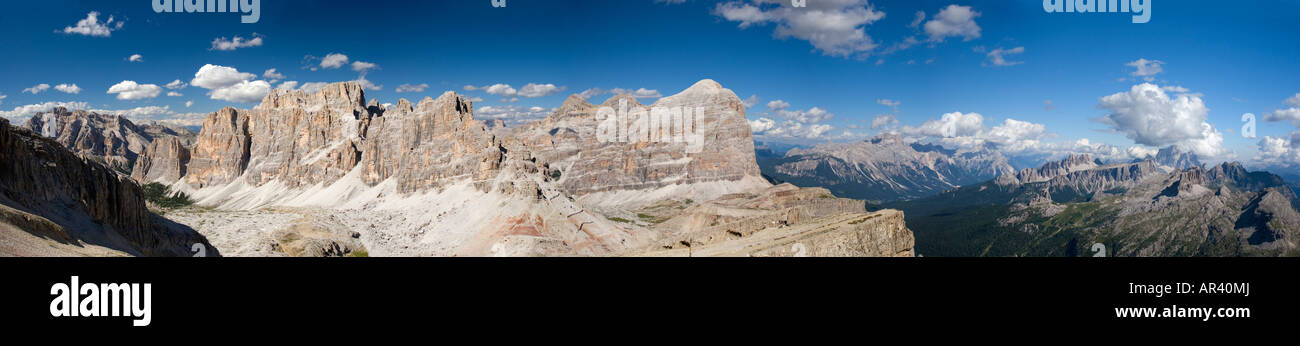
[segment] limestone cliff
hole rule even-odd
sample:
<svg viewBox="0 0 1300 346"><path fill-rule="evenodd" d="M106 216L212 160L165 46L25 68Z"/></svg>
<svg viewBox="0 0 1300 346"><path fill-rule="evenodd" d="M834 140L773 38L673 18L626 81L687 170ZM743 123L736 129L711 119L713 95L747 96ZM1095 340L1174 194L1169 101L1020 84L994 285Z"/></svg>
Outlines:
<svg viewBox="0 0 1300 346"><path fill-rule="evenodd" d="M58 248L57 244L85 244L109 249L127 255L166 256L186 256L194 244L206 245L208 254L216 254L202 235L152 214L147 208L140 188L130 179L89 158L78 156L67 149L59 142L24 129L11 127L6 120L0 118L0 206L0 222L21 229L51 242L47 247ZM41 255L40 246L12 249L20 255Z"/></svg>

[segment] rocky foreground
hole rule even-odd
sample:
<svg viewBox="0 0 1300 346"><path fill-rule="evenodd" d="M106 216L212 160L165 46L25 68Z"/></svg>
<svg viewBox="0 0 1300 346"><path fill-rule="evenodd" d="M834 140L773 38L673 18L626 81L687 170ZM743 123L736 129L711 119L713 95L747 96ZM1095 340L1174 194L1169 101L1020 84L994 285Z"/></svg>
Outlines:
<svg viewBox="0 0 1300 346"><path fill-rule="evenodd" d="M193 196L201 207L167 211L166 216L207 236L225 255L268 256L573 256L661 255L683 247L709 247L699 255L756 256L809 254L820 256L910 256L913 242L899 212L867 212L862 201L837 198L825 189L802 189L789 184L773 186L760 176L741 99L714 81L704 80L676 95L665 97L649 107L684 107L699 111L684 124L701 136L697 144L680 141L601 141L599 107L573 95L548 118L508 130L474 119L473 103L452 91L414 103L402 99L388 108L366 98L360 84L336 82L315 93L277 90L252 109L225 108L208 116L192 147L179 136L162 136L140 146L131 176L143 183L158 182ZM643 107L633 98L617 95L602 105ZM782 252L790 240L797 240L802 252ZM672 139L672 126L662 126L660 134ZM636 131L636 121L615 131Z"/></svg>
<svg viewBox="0 0 1300 346"><path fill-rule="evenodd" d="M158 216L148 210L140 187L133 181L101 163L101 157L87 157L74 154L57 141L26 129L10 126L7 120L0 119L0 240L0 254L14 256L188 256L193 247L201 245L208 254L219 255L202 235L187 227Z"/></svg>

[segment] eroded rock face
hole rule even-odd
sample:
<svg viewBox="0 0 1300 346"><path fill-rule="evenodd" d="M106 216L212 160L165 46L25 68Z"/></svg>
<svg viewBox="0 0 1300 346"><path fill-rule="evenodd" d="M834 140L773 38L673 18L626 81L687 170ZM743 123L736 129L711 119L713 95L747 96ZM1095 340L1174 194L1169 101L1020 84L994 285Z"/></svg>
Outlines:
<svg viewBox="0 0 1300 346"><path fill-rule="evenodd" d="M142 183L159 181L168 182L173 182L185 176L187 166L190 160L190 150L183 145L181 138L173 136L166 136L154 140L143 153L137 158L135 166L132 172L132 178Z"/></svg>
<svg viewBox="0 0 1300 346"><path fill-rule="evenodd" d="M375 184L395 177L399 192L407 193L435 187L453 178L466 177L479 181L495 175L505 154L498 141L480 121L474 121L472 105L468 100L452 92L447 92L436 99L426 98L414 106L404 99L371 122L369 131L370 135L361 148L362 180L368 184Z"/></svg>
<svg viewBox="0 0 1300 346"><path fill-rule="evenodd" d="M65 108L57 107L48 112L38 113L28 120L24 127L34 132L53 139L78 154L95 159L120 172L130 173L136 159L146 148L152 140L151 136L130 121L118 115L110 115L78 110L70 111Z"/></svg>
<svg viewBox="0 0 1300 346"><path fill-rule="evenodd" d="M249 162L249 150L251 143L248 112L227 107L208 116L198 137L186 170L185 182L197 188L230 183L236 178L242 175Z"/></svg>
<svg viewBox="0 0 1300 346"><path fill-rule="evenodd" d="M61 143L24 129L12 128L5 119L0 119L0 203L22 212L47 219L65 230L72 240L80 240L123 251L129 254L153 256L186 256L192 244L202 244L209 248L209 253L216 253L201 235L191 230L178 229L165 220L154 215L147 209L141 189L131 179L87 158L83 158L66 149Z"/></svg>
<svg viewBox="0 0 1300 346"><path fill-rule="evenodd" d="M675 184L685 184L710 181L736 181L748 176L761 176L755 159L752 136L747 122L743 103L735 93L711 80L702 80L679 94L662 98L650 106L641 105L635 98L625 95L614 96L598 106L589 103L577 96L572 96L555 112L544 120L521 126L505 141L511 152L527 152L550 170L560 170L560 182L566 193L579 194L602 191L652 188ZM695 150L688 148L693 144L666 139L673 138L672 127L637 122L637 108L683 109L689 111L699 111L691 122L687 116L683 122L702 137L702 143ZM659 130L647 134L648 141L604 140L598 134L600 123L608 119L600 114L600 107L606 107L616 114L626 109L630 119L616 128L616 132L637 134L640 125Z"/></svg>

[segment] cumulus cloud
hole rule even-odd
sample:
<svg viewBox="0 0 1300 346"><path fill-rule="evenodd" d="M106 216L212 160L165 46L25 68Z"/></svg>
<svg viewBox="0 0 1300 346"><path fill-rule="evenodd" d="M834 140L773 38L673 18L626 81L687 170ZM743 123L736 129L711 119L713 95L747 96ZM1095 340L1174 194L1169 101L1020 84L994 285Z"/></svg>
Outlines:
<svg viewBox="0 0 1300 346"><path fill-rule="evenodd" d="M925 23L924 30L929 36L929 40L933 42L941 42L950 37L962 37L964 41L968 41L981 37L981 29L975 21L975 18L981 15L979 12L975 11L969 6L950 5L943 9L931 20Z"/></svg>
<svg viewBox="0 0 1300 346"><path fill-rule="evenodd" d="M1133 67L1134 71L1129 74L1133 76L1141 78L1149 82L1154 81L1154 76L1164 71L1163 70L1162 66L1164 62L1156 60L1148 60L1144 58L1140 58L1140 59L1127 63L1126 66Z"/></svg>
<svg viewBox="0 0 1300 346"><path fill-rule="evenodd" d="M191 101L187 101L186 100L185 105L187 108L192 106L195 103L192 100Z"/></svg>
<svg viewBox="0 0 1300 346"><path fill-rule="evenodd" d="M269 83L261 80L251 81L245 80L230 86L214 89L209 93L212 99L244 103L251 103L260 101L270 92L271 88Z"/></svg>
<svg viewBox="0 0 1300 346"><path fill-rule="evenodd" d="M643 98L659 98L663 95L657 90L653 89L639 88L634 90L632 89L614 88L609 91L613 94L617 94L628 95L638 99Z"/></svg>
<svg viewBox="0 0 1300 346"><path fill-rule="evenodd" d="M718 4L713 11L714 15L739 24L742 29L752 26L775 24L774 36L783 39L791 37L809 42L816 49L830 56L846 57L855 56L864 57L878 45L866 32L866 26L884 18L885 13L877 10L864 0L838 0L810 1L806 3L807 8L793 8L789 1L752 0L748 2L740 1L732 1Z"/></svg>
<svg viewBox="0 0 1300 346"><path fill-rule="evenodd" d="M99 12L90 12L85 19L78 21L75 26L67 26L61 31L66 34L75 34L96 37L110 37L113 31L119 30L123 27L124 22L115 20L114 16L109 16L108 20L103 23L98 20Z"/></svg>
<svg viewBox="0 0 1300 346"><path fill-rule="evenodd" d="M791 105L787 102L782 100L774 100L768 102L766 106L769 110L776 111L784 109L789 107Z"/></svg>
<svg viewBox="0 0 1300 346"><path fill-rule="evenodd" d="M752 134L758 136L772 138L803 139L814 139L827 138L824 135L832 131L835 127L825 124L808 124L802 123L792 120L777 121L766 117L761 118L749 121Z"/></svg>
<svg viewBox="0 0 1300 346"><path fill-rule="evenodd" d="M523 97L532 98L547 96L555 94L566 89L563 87L558 87L553 84L541 84L529 83L519 90L518 95Z"/></svg>
<svg viewBox="0 0 1300 346"><path fill-rule="evenodd" d="M325 82L308 82L310 83L305 83L298 89L310 94L315 93L323 89L323 88L329 84Z"/></svg>
<svg viewBox="0 0 1300 346"><path fill-rule="evenodd" d="M501 83L481 88L485 92L489 94L501 96L512 96L517 94L517 90L509 85L507 84L499 84Z"/></svg>
<svg viewBox="0 0 1300 346"><path fill-rule="evenodd" d="M1176 97L1170 97L1158 86L1147 82L1132 87L1129 91L1102 97L1098 107L1106 110L1110 113L1098 120L1108 125L1115 131L1123 134L1138 144L1157 147L1180 145L1203 157L1220 157L1229 153L1222 146L1223 138L1221 133L1216 130L1206 121L1209 110L1199 96L1183 94Z"/></svg>
<svg viewBox="0 0 1300 346"><path fill-rule="evenodd" d="M276 68L270 68L272 69L265 70L261 77L271 80L281 80L286 78L286 76L278 72Z"/></svg>
<svg viewBox="0 0 1300 346"><path fill-rule="evenodd" d="M427 87L428 89L428 83L422 83L420 84L401 84L396 88L396 92L402 93L411 92L424 92Z"/></svg>
<svg viewBox="0 0 1300 346"><path fill-rule="evenodd" d="M361 72L365 72L374 69L378 67L378 65L374 63L361 61L352 62L351 66L354 71Z"/></svg>
<svg viewBox="0 0 1300 346"><path fill-rule="evenodd" d="M275 88L278 90L289 90L289 91L293 90L298 86L299 82L295 81L286 81L281 83Z"/></svg>
<svg viewBox="0 0 1300 346"><path fill-rule="evenodd" d="M1290 166L1300 166L1300 131L1295 131L1284 137L1263 136L1258 143L1258 150L1256 160L1267 165Z"/></svg>
<svg viewBox="0 0 1300 346"><path fill-rule="evenodd" d="M24 93L38 94L47 90L51 88L50 84L42 83L32 87L23 89L21 92Z"/></svg>
<svg viewBox="0 0 1300 346"><path fill-rule="evenodd" d="M157 97L161 92L162 88L154 84L139 84L134 81L129 80L125 80L108 88L107 94L117 94L116 98L120 100L137 100Z"/></svg>
<svg viewBox="0 0 1300 346"><path fill-rule="evenodd" d="M972 137L980 133L983 129L983 116L977 113L950 112L945 114L939 119L934 119L927 121L918 127L904 126L903 133L911 135L917 135L938 137L942 138L959 137Z"/></svg>
<svg viewBox="0 0 1300 346"><path fill-rule="evenodd" d="M183 95L182 93L174 91L169 91L166 95L170 97L182 97Z"/></svg>
<svg viewBox="0 0 1300 346"><path fill-rule="evenodd" d="M1150 147L1138 146L1131 146L1125 151L1129 156L1135 159L1143 159L1154 156L1158 153L1159 149Z"/></svg>
<svg viewBox="0 0 1300 346"><path fill-rule="evenodd" d="M1024 47L1014 47L1016 48L1008 49L998 48L988 52L987 55L988 63L994 66L1012 66L1022 64L1024 61L1010 61L1006 59L1006 55L1016 55L1021 54L1025 51Z"/></svg>
<svg viewBox="0 0 1300 346"><path fill-rule="evenodd" d="M143 56L140 54L133 54L126 59L130 62L143 62Z"/></svg>
<svg viewBox="0 0 1300 346"><path fill-rule="evenodd" d="M364 73L355 80L363 89L367 90L378 91L383 89L383 85L377 85L367 79L366 78Z"/></svg>
<svg viewBox="0 0 1300 346"><path fill-rule="evenodd" d="M782 118L805 124L820 123L832 119L835 115L825 109L818 107L813 107L807 110L786 110L784 109L776 110L775 113Z"/></svg>
<svg viewBox="0 0 1300 346"><path fill-rule="evenodd" d="M59 84L54 87L55 90L65 93L70 94L79 94L82 89L78 85L74 84Z"/></svg>
<svg viewBox="0 0 1300 346"><path fill-rule="evenodd" d="M1284 103L1290 106L1296 107L1300 107L1300 93L1297 93L1297 94L1285 100Z"/></svg>
<svg viewBox="0 0 1300 346"><path fill-rule="evenodd" d="M896 112L901 103L897 101L886 99L879 99L878 98L877 103L884 106L890 107Z"/></svg>
<svg viewBox="0 0 1300 346"><path fill-rule="evenodd" d="M212 41L210 50L217 51L231 51L242 48L257 47L263 45L263 39L261 35L254 33L252 39L246 39L236 36L231 39L224 37L217 38Z"/></svg>
<svg viewBox="0 0 1300 346"><path fill-rule="evenodd" d="M234 68L225 66L206 64L196 72L195 77L190 83L195 86L210 90L209 95L212 99L235 102L248 103L260 101L271 90L270 83L260 80L253 80L258 76L252 73L241 72Z"/></svg>
<svg viewBox="0 0 1300 346"><path fill-rule="evenodd" d="M205 64L196 73L194 78L190 83L195 86L207 89L217 89L234 85L244 81L256 78L257 75L250 73L240 72L236 69L231 67L209 64Z"/></svg>
<svg viewBox="0 0 1300 346"><path fill-rule="evenodd" d="M173 89L171 90L181 89L187 87L189 84L182 81L178 79L177 79L163 86L167 88L168 89Z"/></svg>
<svg viewBox="0 0 1300 346"><path fill-rule="evenodd" d="M347 55L336 53L331 53L321 60L318 67L329 69L336 69L341 67L349 62L349 58Z"/></svg>
<svg viewBox="0 0 1300 346"><path fill-rule="evenodd" d="M57 107L61 107L69 109L85 109L90 108L86 102L45 102L38 104L33 104L16 107L9 111L0 111L0 116L11 119L17 119L29 117L39 112L45 112Z"/></svg>
<svg viewBox="0 0 1300 346"><path fill-rule="evenodd" d="M873 129L877 129L889 127L896 125L898 122L897 118L893 115L886 114L884 115L879 115L874 118L873 119L870 126Z"/></svg>

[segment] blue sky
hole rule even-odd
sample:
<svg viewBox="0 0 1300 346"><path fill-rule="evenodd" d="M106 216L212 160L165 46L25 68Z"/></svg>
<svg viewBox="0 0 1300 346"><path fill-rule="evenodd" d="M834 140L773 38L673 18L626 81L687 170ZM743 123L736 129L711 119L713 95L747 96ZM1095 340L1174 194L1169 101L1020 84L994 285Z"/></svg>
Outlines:
<svg viewBox="0 0 1300 346"><path fill-rule="evenodd" d="M238 14L154 13L149 0L122 1L29 1L9 3L0 15L0 112L17 120L49 102L74 102L93 109L123 111L142 118L192 121L223 106L252 107L258 80L274 88L289 80L299 84L354 80L362 77L375 85L366 94L383 102L436 96L449 89L475 98L480 118L501 117L518 121L543 116L570 94L603 90L591 100L601 102L616 88L670 95L709 77L756 103L747 111L759 138L802 143L863 139L884 131L955 146L991 141L1022 155L1083 151L1114 159L1168 145L1196 146L1213 158L1283 166L1300 164L1300 144L1290 139L1300 117L1286 101L1300 93L1300 22L1293 19L1300 1L1153 1L1150 23L1134 24L1126 13L1045 13L1041 1L911 1L809 0L809 8L791 8L789 1L592 1L508 0L506 8L493 8L488 0L442 1L261 1L260 22L241 25ZM248 88L220 91L231 83L196 83L196 73L206 64L237 70ZM1132 88L1144 82L1163 88L1164 98L1116 99L1103 105L1102 97L1146 95ZM86 35L75 29L92 11L108 34ZM1258 115L1258 139L1240 135L1243 112ZM214 40L235 38L260 44L229 50L214 49ZM346 54L349 62L332 69L321 65L328 54ZM124 81L134 81L133 93L107 93ZM397 92L402 85L427 85L421 92ZM474 88L507 84L515 93ZM174 90L164 86L175 79L191 85ZM1148 75L1134 75L1141 60ZM1167 120L1172 130L1151 127ZM1213 127L1208 131L1195 130L1203 122ZM271 68L284 77L265 75ZM900 47L910 36L916 43Z"/></svg>

